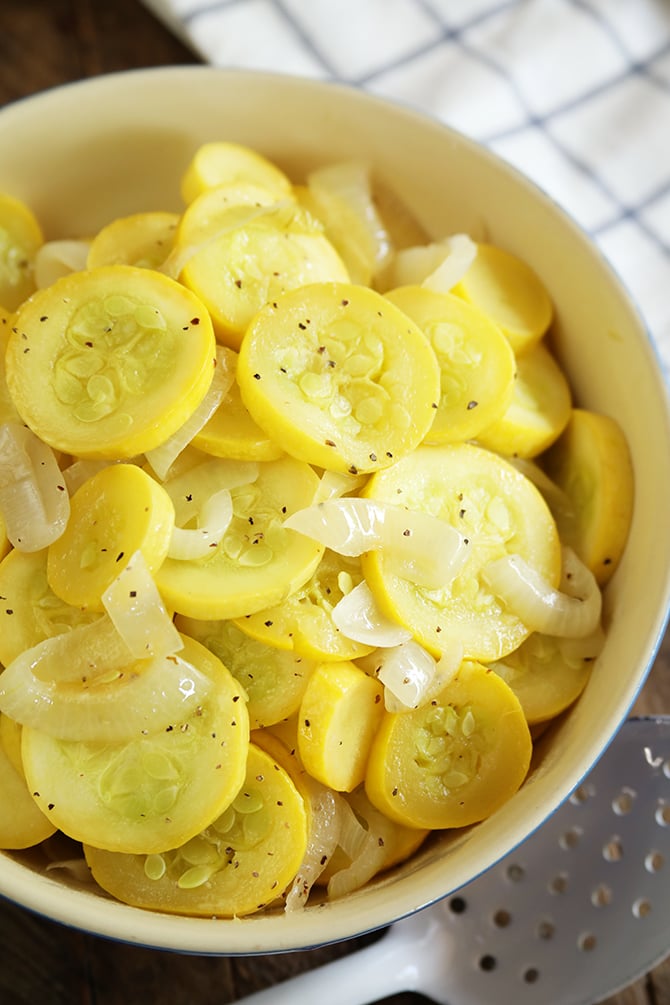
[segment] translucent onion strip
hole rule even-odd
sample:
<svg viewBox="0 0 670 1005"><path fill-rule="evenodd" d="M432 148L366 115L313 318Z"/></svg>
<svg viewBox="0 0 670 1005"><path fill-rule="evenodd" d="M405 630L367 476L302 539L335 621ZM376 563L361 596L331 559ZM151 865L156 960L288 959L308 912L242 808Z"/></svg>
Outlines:
<svg viewBox="0 0 670 1005"><path fill-rule="evenodd" d="M141 551L137 551L131 557L127 565L102 594L103 605L112 623L134 659L158 658L180 651L183 647L183 642L168 613Z"/></svg>
<svg viewBox="0 0 670 1005"><path fill-rule="evenodd" d="M304 907L314 884L326 867L338 844L340 835L342 807L345 799L305 774L302 781L307 787L310 806L310 825L305 854L300 867L286 895L285 906L286 912L298 910Z"/></svg>
<svg viewBox="0 0 670 1005"><path fill-rule="evenodd" d="M392 712L402 712L423 706L442 690L457 673L463 657L462 647L455 645L445 652L438 661L413 639L394 647L375 653L375 675L384 685L386 710Z"/></svg>
<svg viewBox="0 0 670 1005"><path fill-rule="evenodd" d="M38 289L46 288L64 276L86 269L90 243L82 240L69 239L46 241L36 252L34 263L34 276L36 285Z"/></svg>
<svg viewBox="0 0 670 1005"><path fill-rule="evenodd" d="M8 538L14 547L23 552L34 552L46 547L63 534L70 512L69 496L53 450L24 426L18 423L9 422L0 425L0 511L4 520Z"/></svg>
<svg viewBox="0 0 670 1005"><path fill-rule="evenodd" d="M23 725L40 730L58 739L78 741L123 742L143 733L155 732L184 719L202 704L210 688L210 681L194 667L176 654L158 659L132 662L116 673L111 673L91 683L67 684L38 679L26 662L13 661L0 676L0 710Z"/></svg>
<svg viewBox="0 0 670 1005"><path fill-rule="evenodd" d="M392 267L392 278L394 286L415 285L423 285L438 292L448 292L465 274L472 263L476 254L476 245L467 235L457 234L438 242L401 249L395 255Z"/></svg>
<svg viewBox="0 0 670 1005"><path fill-rule="evenodd" d="M584 637L595 631L600 621L602 598L600 590L592 573L569 547L562 547L563 564L560 589L555 589L519 555L508 555L489 564L481 571L489 587L522 622L528 629L560 637Z"/></svg>
<svg viewBox="0 0 670 1005"><path fill-rule="evenodd" d="M356 224L348 220L350 233L353 229L358 239L359 254L364 256L370 273L375 276L386 266L392 252L390 236L378 212L371 191L370 169L364 162L344 161L315 169L307 176L307 184L319 211L324 212L327 234L331 225L331 214L336 218L342 216L342 208L349 210Z"/></svg>
<svg viewBox="0 0 670 1005"><path fill-rule="evenodd" d="M359 821L353 809L347 801L343 799L343 818L339 843L345 853L351 860L351 865L333 874L328 883L327 890L329 899L337 899L361 887L381 869L387 856L387 846L391 843L393 835L393 824L389 821L384 821L381 814L375 814L374 827L373 821L369 819L367 828Z"/></svg>
<svg viewBox="0 0 670 1005"><path fill-rule="evenodd" d="M206 501L197 517L197 528L185 529L174 526L168 551L169 557L180 560L191 560L205 557L221 541L232 519L233 507L231 494L228 489L222 489L214 494Z"/></svg>
<svg viewBox="0 0 670 1005"><path fill-rule="evenodd" d="M411 632L403 626L396 623L385 617L379 610L374 597L368 585L363 581L356 586L336 604L331 613L332 619L338 629L348 638L364 644L379 647L395 646L411 638Z"/></svg>
<svg viewBox="0 0 670 1005"><path fill-rule="evenodd" d="M467 556L467 541L451 524L424 512L413 511L363 498L341 498L327 500L294 513L284 521L284 527L292 529L318 541L337 553L348 556L357 556L369 551L382 549L389 562L392 571L418 585L431 589L441 588L449 584L462 566Z"/></svg>
<svg viewBox="0 0 670 1005"><path fill-rule="evenodd" d="M258 476L258 464L254 462L237 461L220 458L213 458L197 464L185 471L166 480L163 484L175 507L175 522L178 527L182 528L195 521L205 505L215 492L225 489L232 489L253 483Z"/></svg>
<svg viewBox="0 0 670 1005"><path fill-rule="evenodd" d="M360 489L367 482L368 475L353 475L346 473L326 470L321 477L313 501L315 505L321 502L342 497Z"/></svg>
<svg viewBox="0 0 670 1005"><path fill-rule="evenodd" d="M437 292L448 292L462 279L469 269L476 256L477 246L467 234L458 234L448 238L444 243L446 254L441 263L423 280L422 284L425 288Z"/></svg>
<svg viewBox="0 0 670 1005"><path fill-rule="evenodd" d="M231 387L235 378L235 370L229 363L229 356L219 347L216 352L216 362L210 386L203 400L185 423L171 436L157 447L146 452L146 457L155 473L161 480L165 479L173 463L194 437L210 419Z"/></svg>

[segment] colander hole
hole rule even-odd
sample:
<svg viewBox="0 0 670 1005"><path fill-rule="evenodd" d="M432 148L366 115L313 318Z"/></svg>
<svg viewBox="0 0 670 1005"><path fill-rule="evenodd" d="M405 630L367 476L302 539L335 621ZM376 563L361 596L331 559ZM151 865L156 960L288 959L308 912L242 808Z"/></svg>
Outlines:
<svg viewBox="0 0 670 1005"><path fill-rule="evenodd" d="M520 882L524 877L525 873L523 868L517 864L512 864L507 867L506 874L508 879L512 882Z"/></svg>
<svg viewBox="0 0 670 1005"><path fill-rule="evenodd" d="M525 983L529 984L533 984L537 982L540 976L539 971L535 968L531 967L526 970L523 975L523 979Z"/></svg>
<svg viewBox="0 0 670 1005"><path fill-rule="evenodd" d="M651 902L644 898L640 898L634 902L632 906L632 912L635 917L639 919L646 917L651 913L652 907Z"/></svg>
<svg viewBox="0 0 670 1005"><path fill-rule="evenodd" d="M619 837L612 837L603 847L602 852L604 859L609 862L619 862L623 856L623 846Z"/></svg>
<svg viewBox="0 0 670 1005"><path fill-rule="evenodd" d="M486 972L490 972L496 969L497 961L495 957L489 954L486 954L479 959L479 967L482 971Z"/></svg>
<svg viewBox="0 0 670 1005"><path fill-rule="evenodd" d="M655 850L649 852L645 858L645 867L648 872L653 873L659 872L663 868L665 861L663 854Z"/></svg>
<svg viewBox="0 0 670 1005"><path fill-rule="evenodd" d="M579 950L585 952L591 952L596 948L597 942L596 936L592 933L582 933L579 937L577 943Z"/></svg>
<svg viewBox="0 0 670 1005"><path fill-rule="evenodd" d="M612 901L613 894L611 889L606 884L600 884L592 891L591 898L592 904L596 907L603 907L609 905Z"/></svg>
<svg viewBox="0 0 670 1005"><path fill-rule="evenodd" d="M551 894L562 894L566 892L568 884L568 875L565 873L558 874L549 881L548 890Z"/></svg>
<svg viewBox="0 0 670 1005"><path fill-rule="evenodd" d="M625 786L619 793L612 802L612 808L615 814L622 816L628 814L632 809L636 795L635 791Z"/></svg>
<svg viewBox="0 0 670 1005"><path fill-rule="evenodd" d="M584 803L595 795L595 790L592 784L586 783L579 786L572 794L569 801L574 805L580 805Z"/></svg>
<svg viewBox="0 0 670 1005"><path fill-rule="evenodd" d="M565 850L569 850L576 847L579 844L582 833L581 828L573 827L562 834L559 839L559 846Z"/></svg>
<svg viewBox="0 0 670 1005"><path fill-rule="evenodd" d="M464 898L457 896L452 898L449 902L449 907L453 914L463 914L467 908L467 904Z"/></svg>
<svg viewBox="0 0 670 1005"><path fill-rule="evenodd" d="M510 925L512 918L509 912L504 909L498 909L493 916L493 921L496 926L500 928L504 928Z"/></svg>
<svg viewBox="0 0 670 1005"><path fill-rule="evenodd" d="M656 822L662 827L670 826L670 805L663 803L657 807L655 815Z"/></svg>
<svg viewBox="0 0 670 1005"><path fill-rule="evenodd" d="M555 926L551 921L544 919L537 924L537 934L538 938L547 941L554 937L555 931Z"/></svg>

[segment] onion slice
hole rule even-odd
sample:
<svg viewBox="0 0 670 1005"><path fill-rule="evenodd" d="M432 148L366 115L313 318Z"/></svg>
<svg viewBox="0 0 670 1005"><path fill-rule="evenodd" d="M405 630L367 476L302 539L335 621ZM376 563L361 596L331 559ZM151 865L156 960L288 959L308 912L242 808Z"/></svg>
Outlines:
<svg viewBox="0 0 670 1005"><path fill-rule="evenodd" d="M223 537L233 517L233 507L231 494L228 489L222 489L211 496L204 504L198 515L196 529L185 529L175 526L172 531L168 552L170 558L181 560L189 560L203 558L217 546Z"/></svg>
<svg viewBox="0 0 670 1005"><path fill-rule="evenodd" d="M182 473L170 477L163 484L175 507L175 524L182 529L196 519L211 496L220 490L237 488L252 484L258 476L258 462L240 461L219 458L211 458L195 465Z"/></svg>
<svg viewBox="0 0 670 1005"><path fill-rule="evenodd" d="M469 269L477 254L477 246L467 234L456 234L446 239L443 244L446 250L446 254L441 263L422 282L423 287L435 292L448 292L462 279Z"/></svg>
<svg viewBox="0 0 670 1005"><path fill-rule="evenodd" d="M41 289L52 285L56 280L74 272L83 271L87 266L87 261L90 245L89 241L70 239L47 241L37 250L34 261L34 277L37 288Z"/></svg>
<svg viewBox="0 0 670 1005"><path fill-rule="evenodd" d="M370 646L383 647L395 646L411 638L412 634L409 630L385 617L379 610L373 594L366 582L362 581L341 599L332 610L331 615L333 622L343 635L350 639Z"/></svg>
<svg viewBox="0 0 670 1005"><path fill-rule="evenodd" d="M142 553L137 550L131 557L127 565L102 594L102 603L116 630L123 640L132 658L137 659L163 657L183 649L183 642L168 613Z"/></svg>
<svg viewBox="0 0 670 1005"><path fill-rule="evenodd" d="M462 647L455 644L437 660L422 646L413 639L394 647L375 653L376 663L374 673L384 686L386 710L396 714L421 707L426 704L448 684L458 671L463 657Z"/></svg>
<svg viewBox="0 0 670 1005"><path fill-rule="evenodd" d="M186 422L166 440L154 449L147 451L145 455L155 473L161 480L165 479L173 463L195 436L210 419L231 387L235 378L234 368L229 364L229 355L217 346L213 377L205 397Z"/></svg>
<svg viewBox="0 0 670 1005"><path fill-rule="evenodd" d="M302 782L306 786L310 808L310 824L306 849L299 869L288 891L285 901L285 909L288 913L303 908L314 884L323 871L338 845L340 835L342 808L345 800L341 796L305 774Z"/></svg>
<svg viewBox="0 0 670 1005"><path fill-rule="evenodd" d="M370 808L366 828L359 820L350 804L343 798L341 807L342 821L339 843L345 853L351 860L350 865L333 874L328 883L327 890L329 900L337 899L361 887L381 869L387 857L387 849L393 839L393 824Z"/></svg>
<svg viewBox="0 0 670 1005"><path fill-rule="evenodd" d="M467 540L454 527L442 520L425 512L414 511L368 499L354 497L348 498L328 499L294 513L285 520L283 526L313 538L333 551L346 556L357 556L369 551L382 549L392 571L398 575L428 589L437 589L448 585L461 568L467 556Z"/></svg>
<svg viewBox="0 0 670 1005"><path fill-rule="evenodd" d="M20 658L10 663L0 676L0 710L23 725L40 730L58 739L80 741L124 742L141 733L155 732L184 719L202 703L210 687L210 682L201 672L176 654L152 660L131 662L118 672L103 675L83 683L72 684L40 679L33 671L29 662Z"/></svg>
<svg viewBox="0 0 670 1005"><path fill-rule="evenodd" d="M571 548L564 546L562 550L562 575L560 589L555 589L519 555L507 555L488 564L482 571L483 577L489 587L522 622L528 629L559 637L584 637L594 632L600 621L602 596L594 576Z"/></svg>
<svg viewBox="0 0 670 1005"><path fill-rule="evenodd" d="M25 552L33 552L43 549L61 536L69 519L70 502L65 483L53 450L26 427L18 423L8 422L0 425L0 507L9 540L16 549Z"/></svg>

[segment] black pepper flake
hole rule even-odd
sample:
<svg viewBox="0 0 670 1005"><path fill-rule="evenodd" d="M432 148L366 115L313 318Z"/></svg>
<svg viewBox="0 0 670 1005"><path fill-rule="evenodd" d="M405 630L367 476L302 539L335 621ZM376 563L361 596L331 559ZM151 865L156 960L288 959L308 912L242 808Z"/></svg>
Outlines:
<svg viewBox="0 0 670 1005"><path fill-rule="evenodd" d="M320 860L320 864L323 865L325 865L326 864L328 860L328 856L324 854L321 858Z"/></svg>
<svg viewBox="0 0 670 1005"><path fill-rule="evenodd" d="M238 701L240 697L239 695L234 695L232 699L232 700L234 703Z"/></svg>
<svg viewBox="0 0 670 1005"><path fill-rule="evenodd" d="M253 377L255 378L253 379L260 380L261 378L261 377L260 373L254 373Z"/></svg>
<svg viewBox="0 0 670 1005"><path fill-rule="evenodd" d="M54 803L49 803L47 808L48 808L49 811L52 811L54 809L55 805Z"/></svg>
<svg viewBox="0 0 670 1005"><path fill-rule="evenodd" d="M439 403L434 402L430 404L433 409L437 409L439 407L438 404Z"/></svg>
<svg viewBox="0 0 670 1005"><path fill-rule="evenodd" d="M372 451L369 455L369 459L373 462L376 462L377 460L377 455L373 452Z"/></svg>
<svg viewBox="0 0 670 1005"><path fill-rule="evenodd" d="M285 505L281 507L281 511L283 515L284 514L287 512L287 508Z"/></svg>
<svg viewBox="0 0 670 1005"><path fill-rule="evenodd" d="M463 508L462 507L459 511L459 517L462 518L465 516L466 510Z"/></svg>
<svg viewBox="0 0 670 1005"><path fill-rule="evenodd" d="M195 317L191 319L190 324L195 326L199 325L200 321L200 317Z"/></svg>
<svg viewBox="0 0 670 1005"><path fill-rule="evenodd" d="M612 562L612 558L608 557L606 557L603 561L603 565L605 565L606 566L611 564Z"/></svg>
<svg viewBox="0 0 670 1005"><path fill-rule="evenodd" d="M343 306L347 306L349 305L349 301L348 299L344 299L341 301L341 305Z"/></svg>
<svg viewBox="0 0 670 1005"><path fill-rule="evenodd" d="M393 795L391 796L397 796L398 794L398 788L396 787L394 787L391 794Z"/></svg>
<svg viewBox="0 0 670 1005"><path fill-rule="evenodd" d="M56 486L58 491L65 491L65 486L59 484Z"/></svg>
<svg viewBox="0 0 670 1005"><path fill-rule="evenodd" d="M124 553L122 550L117 556L116 560L114 561L118 562L124 557Z"/></svg>
<svg viewBox="0 0 670 1005"><path fill-rule="evenodd" d="M270 627L273 625L273 621L269 619L265 621L264 624L266 627Z"/></svg>
<svg viewBox="0 0 670 1005"><path fill-rule="evenodd" d="M352 464L348 469L349 473L353 475L354 475L358 474L358 470L356 466Z"/></svg>
<svg viewBox="0 0 670 1005"><path fill-rule="evenodd" d="M235 280L235 286L239 289L243 288L242 287L242 280L238 278L238 279Z"/></svg>
<svg viewBox="0 0 670 1005"><path fill-rule="evenodd" d="M306 326L303 322L299 322L298 325L299 329L304 330L306 330Z"/></svg>
<svg viewBox="0 0 670 1005"><path fill-rule="evenodd" d="M411 530L408 528L406 528L403 532L403 536L406 537L412 536L411 535Z"/></svg>
<svg viewBox="0 0 670 1005"><path fill-rule="evenodd" d="M6 612L4 612L8 615L12 615L14 613L13 609L6 609Z"/></svg>
<svg viewBox="0 0 670 1005"><path fill-rule="evenodd" d="M476 407L478 406L478 402L476 400L472 400L468 402L467 406L467 410L471 410Z"/></svg>
<svg viewBox="0 0 670 1005"><path fill-rule="evenodd" d="M330 439L326 439L324 442L327 446L331 447L335 447L336 445L335 441L334 441Z"/></svg>
<svg viewBox="0 0 670 1005"><path fill-rule="evenodd" d="M287 369L285 367L281 366L280 367L280 372L284 373L285 374L287 373Z"/></svg>
<svg viewBox="0 0 670 1005"><path fill-rule="evenodd" d="M132 599L133 598L137 597L137 592L136 590L133 590L129 591L129 595Z"/></svg>
<svg viewBox="0 0 670 1005"><path fill-rule="evenodd" d="M39 322L44 322L48 320L48 316L46 315L42 315L39 320L41 321Z"/></svg>
<svg viewBox="0 0 670 1005"><path fill-rule="evenodd" d="M309 719L305 719L304 721L304 725L309 728L311 724Z"/></svg>
<svg viewBox="0 0 670 1005"><path fill-rule="evenodd" d="M386 451L386 455L388 458L392 458L393 456L392 452L388 451Z"/></svg>

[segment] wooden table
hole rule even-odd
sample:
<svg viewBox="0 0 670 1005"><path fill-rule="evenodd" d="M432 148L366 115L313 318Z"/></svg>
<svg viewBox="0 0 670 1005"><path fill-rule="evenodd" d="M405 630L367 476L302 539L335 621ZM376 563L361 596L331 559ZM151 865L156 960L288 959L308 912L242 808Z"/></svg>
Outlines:
<svg viewBox="0 0 670 1005"><path fill-rule="evenodd" d="M366 943L369 939L309 952L247 958L205 958L158 952L117 944L63 928L9 904L0 904L0 942L3 948L0 970L0 1003L11 1005L43 1002L47 1005L128 1005L168 1002L172 1005L224 1005L252 991L339 956ZM0 105L61 83L106 72L145 66L196 63L198 58L168 33L136 0L0 0ZM630 988L608 999L607 1005L670 1005L670 960ZM670 713L670 639L666 643L635 710L640 713ZM384 999L390 1005L406 1005L428 1000L411 992Z"/></svg>

